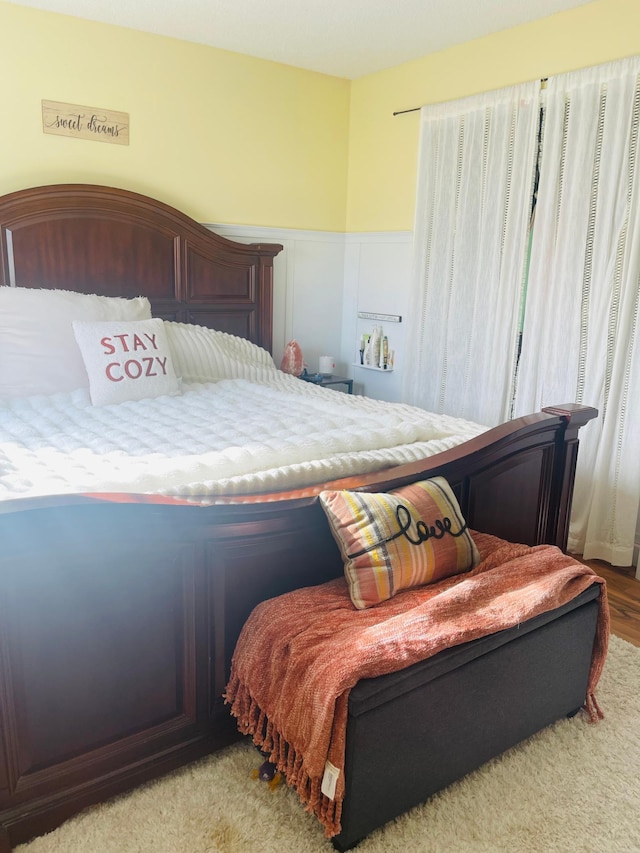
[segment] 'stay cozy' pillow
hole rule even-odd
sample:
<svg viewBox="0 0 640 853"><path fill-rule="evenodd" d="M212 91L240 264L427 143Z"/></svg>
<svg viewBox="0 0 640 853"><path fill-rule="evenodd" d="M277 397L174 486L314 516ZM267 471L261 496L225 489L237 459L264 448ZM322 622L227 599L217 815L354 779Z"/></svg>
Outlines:
<svg viewBox="0 0 640 853"><path fill-rule="evenodd" d="M73 330L87 370L92 403L97 406L179 393L179 383L174 370L170 348L167 340L163 322L160 318L133 322L73 322Z"/></svg>

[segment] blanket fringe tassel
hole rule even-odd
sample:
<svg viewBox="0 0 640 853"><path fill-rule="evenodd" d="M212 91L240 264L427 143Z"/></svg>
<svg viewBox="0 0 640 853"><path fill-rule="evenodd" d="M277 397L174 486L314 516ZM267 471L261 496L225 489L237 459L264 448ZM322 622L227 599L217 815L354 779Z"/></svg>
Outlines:
<svg viewBox="0 0 640 853"><path fill-rule="evenodd" d="M297 753L294 747L284 739L246 688L236 680L229 683L224 698L237 722L239 731L243 734L251 736L255 745L268 755L269 759L283 775L288 785L295 790L307 811L315 815L322 824L327 838L337 835L341 830L342 799L331 800L321 792L322 776L312 776L306 769L303 756Z"/></svg>
<svg viewBox="0 0 640 853"><path fill-rule="evenodd" d="M601 709L597 701L594 693L590 691L587 695L584 707L589 716L589 723L596 723L604 718L604 714Z"/></svg>

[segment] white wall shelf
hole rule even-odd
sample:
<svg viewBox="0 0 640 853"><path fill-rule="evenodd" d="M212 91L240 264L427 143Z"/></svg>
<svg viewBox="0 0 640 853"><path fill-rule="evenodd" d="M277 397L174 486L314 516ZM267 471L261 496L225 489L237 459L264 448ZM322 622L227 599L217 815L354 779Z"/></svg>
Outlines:
<svg viewBox="0 0 640 853"><path fill-rule="evenodd" d="M402 322L402 316L398 315L375 313L371 312L359 311L357 315L358 319L368 319L379 320L385 322L389 322L398 323Z"/></svg>
<svg viewBox="0 0 640 853"><path fill-rule="evenodd" d="M381 368L376 366L357 363L354 363L353 366L356 367L368 370L371 370L383 373L389 373L393 372L394 368Z"/></svg>

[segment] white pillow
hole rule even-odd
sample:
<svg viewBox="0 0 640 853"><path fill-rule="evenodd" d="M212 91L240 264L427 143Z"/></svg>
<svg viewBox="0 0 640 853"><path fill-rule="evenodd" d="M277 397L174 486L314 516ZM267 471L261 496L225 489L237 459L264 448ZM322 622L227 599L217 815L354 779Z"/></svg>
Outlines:
<svg viewBox="0 0 640 853"><path fill-rule="evenodd" d="M137 320L151 317L150 303L144 296L131 299L84 294L61 290L47 290L0 286L0 399L14 398L40 394L48 395L88 387L88 380L83 361L73 333L72 320Z"/></svg>
<svg viewBox="0 0 640 853"><path fill-rule="evenodd" d="M277 370L271 355L264 349L247 340L231 334L192 324L165 321L165 327L173 356L176 372L186 382L210 382L223 379L243 378L254 379L265 370Z"/></svg>
<svg viewBox="0 0 640 853"><path fill-rule="evenodd" d="M161 318L130 322L118 321L92 322L73 322L73 330L88 374L91 402L97 406L179 393L179 383L174 370L171 353Z"/></svg>

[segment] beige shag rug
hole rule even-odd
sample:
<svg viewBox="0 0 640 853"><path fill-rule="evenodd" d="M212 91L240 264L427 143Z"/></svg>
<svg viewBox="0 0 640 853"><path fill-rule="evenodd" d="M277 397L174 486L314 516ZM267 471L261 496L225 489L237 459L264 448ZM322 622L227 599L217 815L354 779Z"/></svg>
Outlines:
<svg viewBox="0 0 640 853"><path fill-rule="evenodd" d="M606 719L595 725L588 724L585 714L556 723L435 796L430 801L373 833L357 847L358 853L507 853L610 853L640 851L640 649L613 636L598 695ZM244 742L73 818L52 833L15 848L15 853L329 853L333 848L315 818L304 812L295 794L283 784L272 791L267 784L251 779L251 771L259 766L261 758L251 743Z"/></svg>

